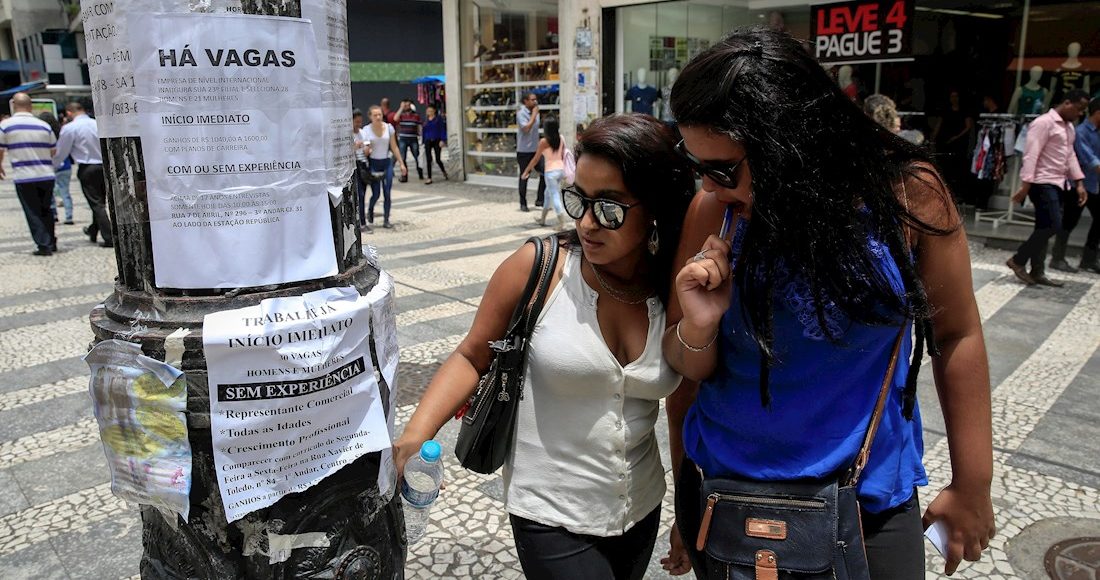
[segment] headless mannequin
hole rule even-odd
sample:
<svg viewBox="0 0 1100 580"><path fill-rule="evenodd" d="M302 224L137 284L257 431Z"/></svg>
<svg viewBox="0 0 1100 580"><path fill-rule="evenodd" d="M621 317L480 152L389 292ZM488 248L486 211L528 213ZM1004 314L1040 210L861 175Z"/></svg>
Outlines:
<svg viewBox="0 0 1100 580"><path fill-rule="evenodd" d="M1048 108L1053 93L1040 85L1039 82L1045 69L1037 65L1030 68L1028 82L1016 89L1011 97L1008 109L1008 114L1040 114Z"/></svg>
<svg viewBox="0 0 1100 580"><path fill-rule="evenodd" d="M653 105L660 98L660 94L658 90L647 83L647 70L639 67L636 71L637 82L627 92L625 96L625 110L628 112L634 112L646 114L653 114Z"/></svg>
<svg viewBox="0 0 1100 580"><path fill-rule="evenodd" d="M1079 88L1091 93L1090 86L1090 77L1088 69L1084 68L1083 64L1079 59L1081 45L1077 42L1071 42L1067 47L1067 58L1055 72L1051 80L1050 89L1051 95L1063 95L1068 90ZM1061 80L1063 86L1058 86Z"/></svg>
<svg viewBox="0 0 1100 580"><path fill-rule="evenodd" d="M837 78L837 82L841 89L851 100L856 101L858 94L858 90L852 78L853 70L850 65L843 65L838 69Z"/></svg>
<svg viewBox="0 0 1100 580"><path fill-rule="evenodd" d="M678 76L678 68L672 67L666 72L666 84L661 90L661 97L660 102L661 120L667 122L673 122L674 120L670 108L670 100L671 90Z"/></svg>

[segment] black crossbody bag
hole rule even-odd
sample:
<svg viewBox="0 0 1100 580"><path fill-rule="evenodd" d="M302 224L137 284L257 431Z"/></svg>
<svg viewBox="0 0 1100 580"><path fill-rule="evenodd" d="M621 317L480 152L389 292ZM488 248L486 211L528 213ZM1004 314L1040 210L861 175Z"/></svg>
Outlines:
<svg viewBox="0 0 1100 580"><path fill-rule="evenodd" d="M745 479L703 478L701 499L703 514L695 549L706 556L710 577L737 580L869 580L869 570L863 541L857 485L868 460L871 446L877 431L899 357L906 326L902 327L896 339L891 357L863 443L851 467L839 476L822 480L784 481L754 481Z"/></svg>
<svg viewBox="0 0 1100 580"><path fill-rule="evenodd" d="M464 415L455 448L455 454L464 468L483 474L493 473L502 466L513 442L518 407L524 385L527 344L534 326L545 303L547 291L556 266L559 248L556 236L545 238L531 237L526 242L535 244L535 257L533 267L521 298L514 311L504 337L489 344L494 354L489 370L483 375Z"/></svg>

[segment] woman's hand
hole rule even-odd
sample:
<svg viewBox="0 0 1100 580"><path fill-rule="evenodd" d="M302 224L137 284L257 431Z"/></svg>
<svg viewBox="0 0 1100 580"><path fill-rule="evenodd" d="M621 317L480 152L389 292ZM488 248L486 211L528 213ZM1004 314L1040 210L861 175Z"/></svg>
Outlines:
<svg viewBox="0 0 1100 580"><path fill-rule="evenodd" d="M683 315L682 321L696 330L716 328L722 317L729 308L731 301L731 285L730 248L729 243L714 235L710 235L704 243L702 249L686 263L677 275L675 281L675 289Z"/></svg>
<svg viewBox="0 0 1100 580"><path fill-rule="evenodd" d="M402 176L406 176L408 175L408 171L407 166L403 163L401 163L400 167Z"/></svg>
<svg viewBox="0 0 1100 580"><path fill-rule="evenodd" d="M414 437L407 437L403 434L393 445L393 450L394 468L399 480L403 477L404 468L408 460L415 456L419 451L423 442L427 440Z"/></svg>
<svg viewBox="0 0 1100 580"><path fill-rule="evenodd" d="M667 556L661 559L662 566L670 575L677 576L685 574L690 571L692 567L686 547L684 545L678 529L678 525L674 523L670 531L670 548Z"/></svg>
<svg viewBox="0 0 1100 580"><path fill-rule="evenodd" d="M521 179L528 179L530 175L530 171L524 171L521 177Z"/></svg>
<svg viewBox="0 0 1100 580"><path fill-rule="evenodd" d="M923 524L925 528L937 521L941 521L947 526L948 538L945 570L945 574L952 575L957 569L962 560L978 561L996 532L991 499L988 485L972 490L963 490L952 483L942 490L928 507L923 517Z"/></svg>

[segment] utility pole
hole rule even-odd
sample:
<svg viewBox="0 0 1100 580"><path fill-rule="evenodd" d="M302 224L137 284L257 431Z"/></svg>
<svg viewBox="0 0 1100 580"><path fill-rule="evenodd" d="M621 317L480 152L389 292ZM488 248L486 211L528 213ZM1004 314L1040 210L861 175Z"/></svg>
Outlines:
<svg viewBox="0 0 1100 580"><path fill-rule="evenodd" d="M402 578L406 550L400 500L386 480L389 449L378 452L387 420L392 431L396 348L392 314L392 282L363 251L352 186L351 114L345 2L336 0L82 0L82 11L118 270L114 293L90 313L96 343L119 340L140 345L142 355L177 367L186 380L186 437L172 458L190 457L188 509L167 510L142 503L142 578ZM144 467L150 480L137 483L137 494L152 497L164 491L151 450L123 462L106 444L115 494ZM361 413L352 418L354 434L340 436L341 420L318 429L323 413L348 412L324 407L324 402L341 398L378 401L385 418ZM128 397L104 396L112 385L93 376L92 389L102 430L101 405L127 405ZM236 319L234 312L249 313L243 324L268 342L233 337L234 329L213 324ZM293 348L271 346L287 338L321 346L309 352L312 362L293 363ZM279 355L285 366L243 369L238 352L255 357ZM114 414L135 423L114 433L140 433L142 413L111 407ZM218 377L246 371L251 384L230 384ZM313 302L320 304L285 316L280 305ZM213 351L215 331L230 348ZM289 490L279 477L306 481ZM317 482L303 473L320 470L325 476ZM356 306L370 294L375 299L369 307ZM254 400L239 401L240 393L255 393ZM355 367L358 347L366 368ZM363 336L361 345L349 338L354 331ZM325 463L325 452L343 459ZM266 462L274 468L243 467ZM269 378L278 371L291 378Z"/></svg>

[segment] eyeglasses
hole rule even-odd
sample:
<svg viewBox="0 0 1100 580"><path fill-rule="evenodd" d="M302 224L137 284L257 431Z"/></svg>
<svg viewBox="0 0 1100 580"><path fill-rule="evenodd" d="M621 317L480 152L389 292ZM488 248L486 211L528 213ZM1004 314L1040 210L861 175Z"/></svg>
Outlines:
<svg viewBox="0 0 1100 580"><path fill-rule="evenodd" d="M599 198L593 199L586 197L572 188L564 188L562 191L565 210L568 215L574 219L578 220L582 219L590 205L593 209L593 215L600 227L609 230L619 229L624 224L627 210L639 204L625 204L612 200Z"/></svg>
<svg viewBox="0 0 1100 580"><path fill-rule="evenodd" d="M683 139L675 146L676 151L689 163L697 174L707 176L720 186L730 189L736 189L738 182L736 175L740 164L744 162L745 158L731 164L717 165L699 160L686 149Z"/></svg>

